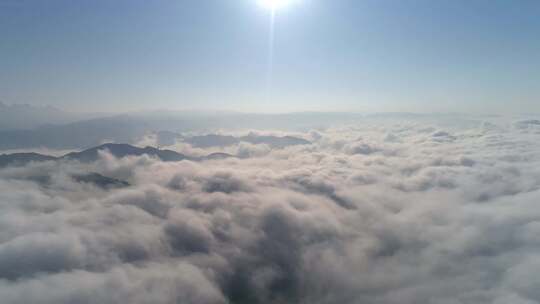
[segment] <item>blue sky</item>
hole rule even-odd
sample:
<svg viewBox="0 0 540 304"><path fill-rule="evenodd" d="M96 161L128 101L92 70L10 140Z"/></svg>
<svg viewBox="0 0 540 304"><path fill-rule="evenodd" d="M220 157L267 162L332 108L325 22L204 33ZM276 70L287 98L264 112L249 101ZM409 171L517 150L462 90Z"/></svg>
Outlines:
<svg viewBox="0 0 540 304"><path fill-rule="evenodd" d="M76 111L126 111L146 109L200 109L260 112L315 111L373 111L519 113L540 112L540 1L536 0L300 0L277 12L271 96L267 91L269 12L257 4L257 0L47 0L0 0L0 100L7 103L24 103L55 106Z"/></svg>

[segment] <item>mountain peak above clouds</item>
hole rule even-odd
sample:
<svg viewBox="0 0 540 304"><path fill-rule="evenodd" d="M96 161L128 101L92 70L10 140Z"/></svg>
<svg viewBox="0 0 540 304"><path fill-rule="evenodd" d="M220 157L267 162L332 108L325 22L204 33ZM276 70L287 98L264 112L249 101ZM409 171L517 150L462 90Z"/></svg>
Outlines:
<svg viewBox="0 0 540 304"><path fill-rule="evenodd" d="M161 161L170 162L186 160L197 161L228 158L235 156L225 153L213 153L207 156L199 157L188 156L171 150L164 150L149 146L142 148L127 144L107 143L99 146L90 148L79 152L72 152L59 157L50 156L32 152L30 153L22 153L4 154L0 155L0 167L15 166L22 166L32 162L54 161L63 160L73 160L85 163L97 161L99 158L99 153L106 151L117 158L122 158L132 156L139 156L146 155L160 159Z"/></svg>

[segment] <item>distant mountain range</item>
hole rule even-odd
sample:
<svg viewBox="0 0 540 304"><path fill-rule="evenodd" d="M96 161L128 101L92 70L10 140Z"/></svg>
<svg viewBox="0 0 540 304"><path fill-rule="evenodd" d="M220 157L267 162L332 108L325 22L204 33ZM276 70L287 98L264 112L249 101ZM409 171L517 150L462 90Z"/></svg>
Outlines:
<svg viewBox="0 0 540 304"><path fill-rule="evenodd" d="M55 160L58 158L56 157L34 153L14 153L12 154L6 154L0 155L0 167L13 166L22 166L28 163L33 162L39 162Z"/></svg>
<svg viewBox="0 0 540 304"><path fill-rule="evenodd" d="M167 143L172 144L171 139L177 138L174 134L191 132L202 133L211 133L217 130L239 130L243 129L262 130L299 130L304 131L338 122L342 123L355 121L363 116L356 114L318 113L266 114L257 114L226 112L221 113L205 112L149 112L97 117L89 119L71 114L54 108L44 108L22 105L10 106L0 105L0 150L25 149L43 147L53 149L80 149L86 147L96 146L104 142L136 143L146 135L152 133L161 132L163 139L168 138ZM238 142L240 138L234 138L233 142ZM252 141L249 137L241 141ZM195 138L194 143L199 139Z"/></svg>
<svg viewBox="0 0 540 304"><path fill-rule="evenodd" d="M479 123L476 118L453 114L382 113L376 114L306 112L278 114L196 111L148 111L114 115L94 113L80 114L68 112L52 107L38 107L30 105L8 105L0 103L0 150L43 148L56 149L79 149L96 146L104 142L119 142L133 144L138 142L148 134L158 134L158 142L161 146L174 144L179 138L197 147L229 146L241 142L260 144L266 144L274 148L310 143L302 139L291 137L260 136L253 133L246 136L235 137L215 134L219 130L263 130L306 131L336 125L354 123L374 119L378 121L386 119L421 120L433 120L439 123L446 121L454 125L458 118L461 125L468 123L474 125ZM185 137L189 134L211 134L201 136Z"/></svg>
<svg viewBox="0 0 540 304"><path fill-rule="evenodd" d="M36 106L25 104L7 104L0 102L0 130L28 130L48 125L64 124L100 116L100 114L87 113L77 113L69 112L50 106Z"/></svg>
<svg viewBox="0 0 540 304"><path fill-rule="evenodd" d="M108 143L78 152L74 152L58 157L34 153L17 153L0 155L0 167L15 166L23 166L29 163L34 162L69 160L74 160L86 163L93 162L99 159L99 151L107 151L117 158L121 158L129 156L137 156L146 155L157 158L163 161L169 162L186 160L199 161L228 158L235 156L224 153L215 153L200 157L187 156L183 154L170 150L164 150L152 147L146 147L142 148L126 144L116 144Z"/></svg>
<svg viewBox="0 0 540 304"><path fill-rule="evenodd" d="M254 144L265 144L273 148L284 148L290 146L311 144L311 142L301 138L290 136L285 136L281 137L277 136L267 136L251 133L246 136L237 137L225 135L220 135L212 134L200 136L196 136L185 138L183 141L188 143L195 147L201 148L220 147L224 147L234 145L243 142Z"/></svg>
<svg viewBox="0 0 540 304"><path fill-rule="evenodd" d="M79 148L96 146L105 141L132 143L143 137L151 128L142 122L133 118L122 116L111 118L100 118L59 125L47 125L33 129L5 130L0 130L0 149L6 150L11 149L25 149L43 147L53 149L79 149Z"/></svg>

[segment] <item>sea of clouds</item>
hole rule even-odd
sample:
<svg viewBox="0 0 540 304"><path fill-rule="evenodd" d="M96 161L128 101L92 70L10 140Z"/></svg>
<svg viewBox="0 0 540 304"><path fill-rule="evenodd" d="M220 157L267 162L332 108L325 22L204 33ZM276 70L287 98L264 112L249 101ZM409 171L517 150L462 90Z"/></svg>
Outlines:
<svg viewBox="0 0 540 304"><path fill-rule="evenodd" d="M300 133L313 144L279 149L258 145L241 144L230 149L240 157L213 161L165 163L145 156L116 159L105 152L96 163L48 162L0 170L0 304L112 303L180 303L184 304L271 303L456 304L460 303L531 304L540 302L540 127L534 120L516 123L471 121L466 123L444 124L408 121L372 121ZM129 182L129 187L108 190L74 180L71 175L92 172Z"/></svg>

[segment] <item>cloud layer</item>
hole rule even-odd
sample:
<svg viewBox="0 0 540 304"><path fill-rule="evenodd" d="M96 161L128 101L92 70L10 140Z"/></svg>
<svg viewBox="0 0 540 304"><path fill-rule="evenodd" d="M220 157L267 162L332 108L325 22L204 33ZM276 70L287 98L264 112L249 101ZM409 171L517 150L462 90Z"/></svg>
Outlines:
<svg viewBox="0 0 540 304"><path fill-rule="evenodd" d="M165 163L145 156L119 159L103 153L96 163L47 162L0 170L0 303L189 303L193 304L232 303L435 303L440 304L475 303L538 303L540 279L540 129L536 123L522 122L509 124L476 122L453 124L436 124L372 120L353 125L306 132L303 136L313 144L279 149L250 144L235 148L244 153L242 158L194 162ZM97 172L105 176L129 182L129 187L106 190L71 178L85 172Z"/></svg>

